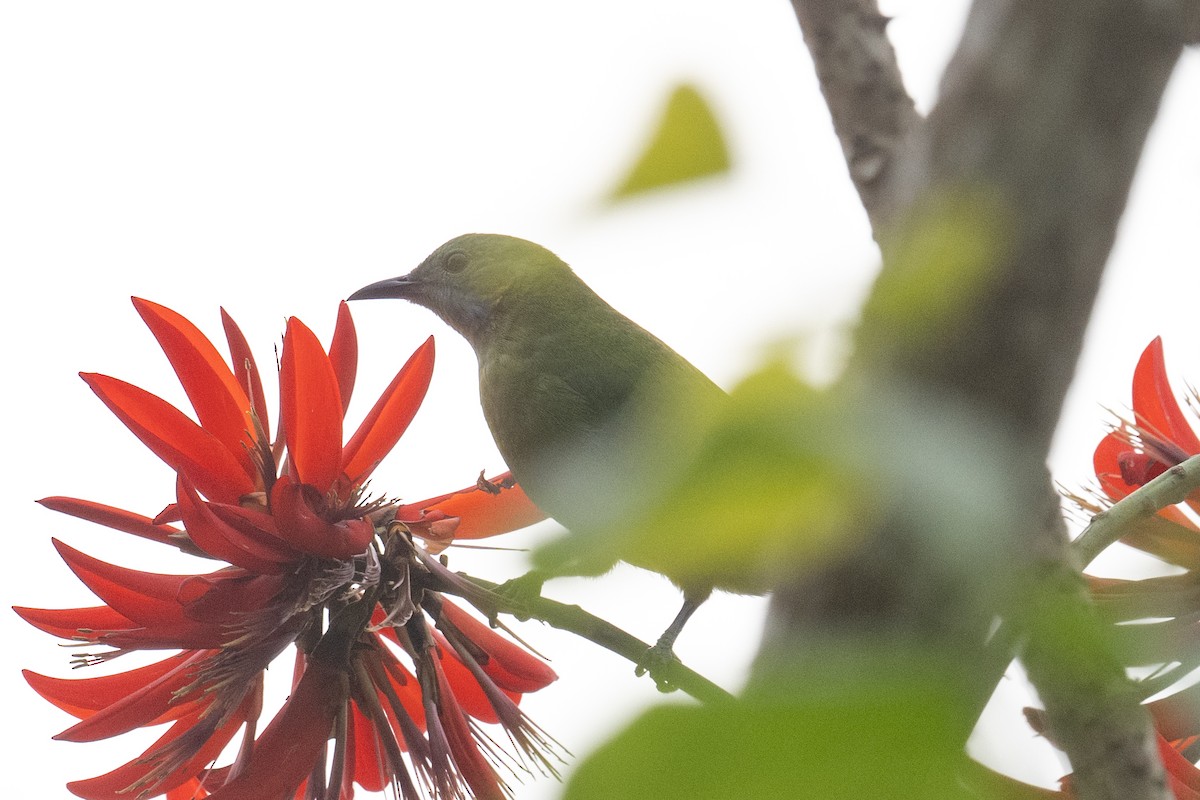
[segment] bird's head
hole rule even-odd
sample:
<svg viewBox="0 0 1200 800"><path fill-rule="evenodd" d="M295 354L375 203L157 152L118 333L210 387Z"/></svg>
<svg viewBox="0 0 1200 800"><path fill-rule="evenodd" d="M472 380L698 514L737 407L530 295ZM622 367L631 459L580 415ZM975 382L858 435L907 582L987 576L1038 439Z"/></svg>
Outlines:
<svg viewBox="0 0 1200 800"><path fill-rule="evenodd" d="M354 292L348 299L402 298L429 308L473 344L501 302L507 298L551 287L561 276L572 276L570 268L550 251L530 241L498 234L464 234L443 244L407 275L372 283Z"/></svg>

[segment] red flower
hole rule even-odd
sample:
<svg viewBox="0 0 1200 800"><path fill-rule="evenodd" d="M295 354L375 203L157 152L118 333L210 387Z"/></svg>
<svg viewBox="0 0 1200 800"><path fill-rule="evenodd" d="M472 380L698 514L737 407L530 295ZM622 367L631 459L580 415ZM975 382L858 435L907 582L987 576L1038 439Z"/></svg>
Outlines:
<svg viewBox="0 0 1200 800"><path fill-rule="evenodd" d="M1145 349L1134 372L1133 385L1133 421L1124 421L1104 437L1096 448L1093 459L1096 474L1102 493L1099 504L1082 501L1088 511L1098 511L1107 503L1118 501L1173 466L1200 452L1200 441L1174 394L1166 374L1161 338L1156 338ZM1125 533L1121 540L1125 544L1187 571L1200 570L1200 531L1191 515L1200 510L1200 496L1191 496L1182 507L1170 506L1159 511L1157 516ZM1151 579L1140 581L1096 581L1094 587L1101 601L1115 600L1135 586L1158 589L1188 582L1177 580ZM1168 603L1168 593L1180 601L1179 592L1156 592L1160 606L1154 610L1171 612L1160 616L1174 617L1181 611L1200 611L1200 598L1181 607Z"/></svg>
<svg viewBox="0 0 1200 800"><path fill-rule="evenodd" d="M1200 718L1197 714L1200 684L1180 689L1180 682L1200 664L1196 643L1200 640L1200 592L1196 590L1200 569L1200 530L1193 515L1200 510L1200 497L1193 495L1181 506L1170 506L1123 532L1121 542L1175 568L1173 574L1135 579L1087 577L1097 608L1115 624L1111 633L1132 667L1153 668L1137 685L1143 698L1159 697L1147 703L1158 732L1160 753L1174 794L1182 800L1200 800L1200 772L1193 763L1200 757ZM1097 502L1074 498L1092 514L1123 498L1157 476L1200 451L1200 442L1167 377L1161 339L1156 338L1147 346L1135 368L1132 385L1132 420L1122 422L1102 438L1093 455L1094 466L1101 492Z"/></svg>
<svg viewBox="0 0 1200 800"><path fill-rule="evenodd" d="M354 784L415 799L427 790L439 797L503 797L505 788L493 762L506 758L554 772L547 755L553 744L517 709L521 694L545 687L556 676L545 664L451 603L441 593L479 592L431 556L454 539L495 535L543 518L507 476L422 502L405 504L366 497L364 483L405 431L425 395L433 364L432 339L416 350L348 441L341 427L356 375L357 345L349 311L343 302L329 353L299 320L289 319L279 364L278 434L272 439L261 377L240 329L222 312L233 368L195 326L170 309L136 298L134 303L173 366L195 413L195 419L137 386L100 374L81 376L121 421L177 474L175 501L154 518L74 498L46 498L46 507L225 563L204 574L165 575L132 570L104 562L56 541L57 552L103 605L74 609L16 609L33 626L92 648L76 657L77 667L104 662L136 650L178 650L154 664L99 677L69 680L25 673L36 692L80 720L55 738L89 742L149 725L170 725L144 754L102 776L67 784L78 797L112 800L157 796L235 800L284 797L351 798ZM281 709L260 729L265 668L294 645L293 690ZM478 726L498 722L519 751L506 756ZM240 733L231 765L212 766Z"/></svg>

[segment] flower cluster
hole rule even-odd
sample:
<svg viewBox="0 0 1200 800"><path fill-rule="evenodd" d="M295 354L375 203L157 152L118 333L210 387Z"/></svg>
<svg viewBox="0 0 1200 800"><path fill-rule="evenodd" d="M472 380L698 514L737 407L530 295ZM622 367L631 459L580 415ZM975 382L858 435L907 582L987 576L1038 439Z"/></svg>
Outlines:
<svg viewBox="0 0 1200 800"><path fill-rule="evenodd" d="M1138 682L1139 691L1152 714L1159 739L1159 748L1174 794L1181 800L1200 800L1200 771L1193 764L1200 756L1200 683L1188 686L1180 681L1200 665L1200 651L1195 646L1200 625L1200 495L1195 492L1180 505L1163 508L1157 514L1122 531L1121 543L1154 558L1165 566L1158 574L1139 578L1086 577L1097 606L1114 625L1112 632L1130 667L1140 667L1146 676ZM1149 343L1135 368L1132 385L1132 419L1122 421L1101 440L1094 453L1094 469L1102 492L1096 502L1075 498L1093 514L1122 499L1168 469L1200 453L1200 441L1167 378L1161 338Z"/></svg>
<svg viewBox="0 0 1200 800"><path fill-rule="evenodd" d="M541 689L557 677L547 665L449 600L448 593L478 599L482 590L447 570L435 554L456 538L488 536L528 525L542 516L507 476L409 505L367 496L364 487L370 474L401 437L424 398L434 364L432 339L416 350L351 436L343 439L343 420L356 376L357 342L349 311L343 302L328 354L303 322L289 319L279 360L279 414L273 437L260 372L237 324L222 312L232 368L194 324L163 306L135 298L134 304L173 366L194 411L195 419L149 392L109 376L85 373L82 378L123 423L177 474L174 501L154 518L83 500L53 496L41 502L52 509L222 563L204 574L159 574L118 567L55 541L60 557L103 604L75 609L16 609L30 624L80 645L79 666L107 662L132 651L163 650L169 655L145 666L90 678L63 679L26 672L28 683L46 699L80 720L55 738L90 742L147 726L168 725L146 752L107 774L67 784L72 793L91 800L128 800L165 794L169 799L352 798L356 786L414 800L422 796L500 798L507 792L498 768L552 772L553 743L517 708L522 694ZM287 650L295 649L290 696L272 717L264 719L264 670ZM500 724L511 749L486 735L485 723Z"/></svg>

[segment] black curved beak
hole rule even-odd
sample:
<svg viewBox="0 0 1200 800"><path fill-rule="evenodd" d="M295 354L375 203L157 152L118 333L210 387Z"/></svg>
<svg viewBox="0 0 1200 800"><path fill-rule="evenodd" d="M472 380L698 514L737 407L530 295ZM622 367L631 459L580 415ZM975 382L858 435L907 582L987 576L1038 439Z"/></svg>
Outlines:
<svg viewBox="0 0 1200 800"><path fill-rule="evenodd" d="M360 288L349 296L346 300L379 299L406 299L411 296L412 288L418 283L407 276L403 276L376 282Z"/></svg>

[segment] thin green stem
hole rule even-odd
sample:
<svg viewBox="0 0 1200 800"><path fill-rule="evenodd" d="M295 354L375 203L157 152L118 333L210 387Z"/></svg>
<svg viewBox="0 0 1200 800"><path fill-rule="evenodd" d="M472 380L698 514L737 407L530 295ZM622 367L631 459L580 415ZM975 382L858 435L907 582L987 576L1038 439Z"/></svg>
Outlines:
<svg viewBox="0 0 1200 800"><path fill-rule="evenodd" d="M479 607L484 614L506 613L523 618L535 619L558 629L573 633L625 658L636 666L649 649L650 645L576 605L565 604L543 597L511 599L494 591L500 585L483 579L457 572L460 577L489 592L489 607ZM733 699L733 694L677 661L671 665L670 680L672 685L704 703L713 704L728 702Z"/></svg>
<svg viewBox="0 0 1200 800"><path fill-rule="evenodd" d="M1104 550L1128 532L1131 525L1141 519L1149 518L1165 507L1183 502L1189 494L1200 488L1200 454L1169 469L1115 503L1109 508L1095 515L1079 537L1072 542L1071 547L1078 560L1080 569L1086 567Z"/></svg>

